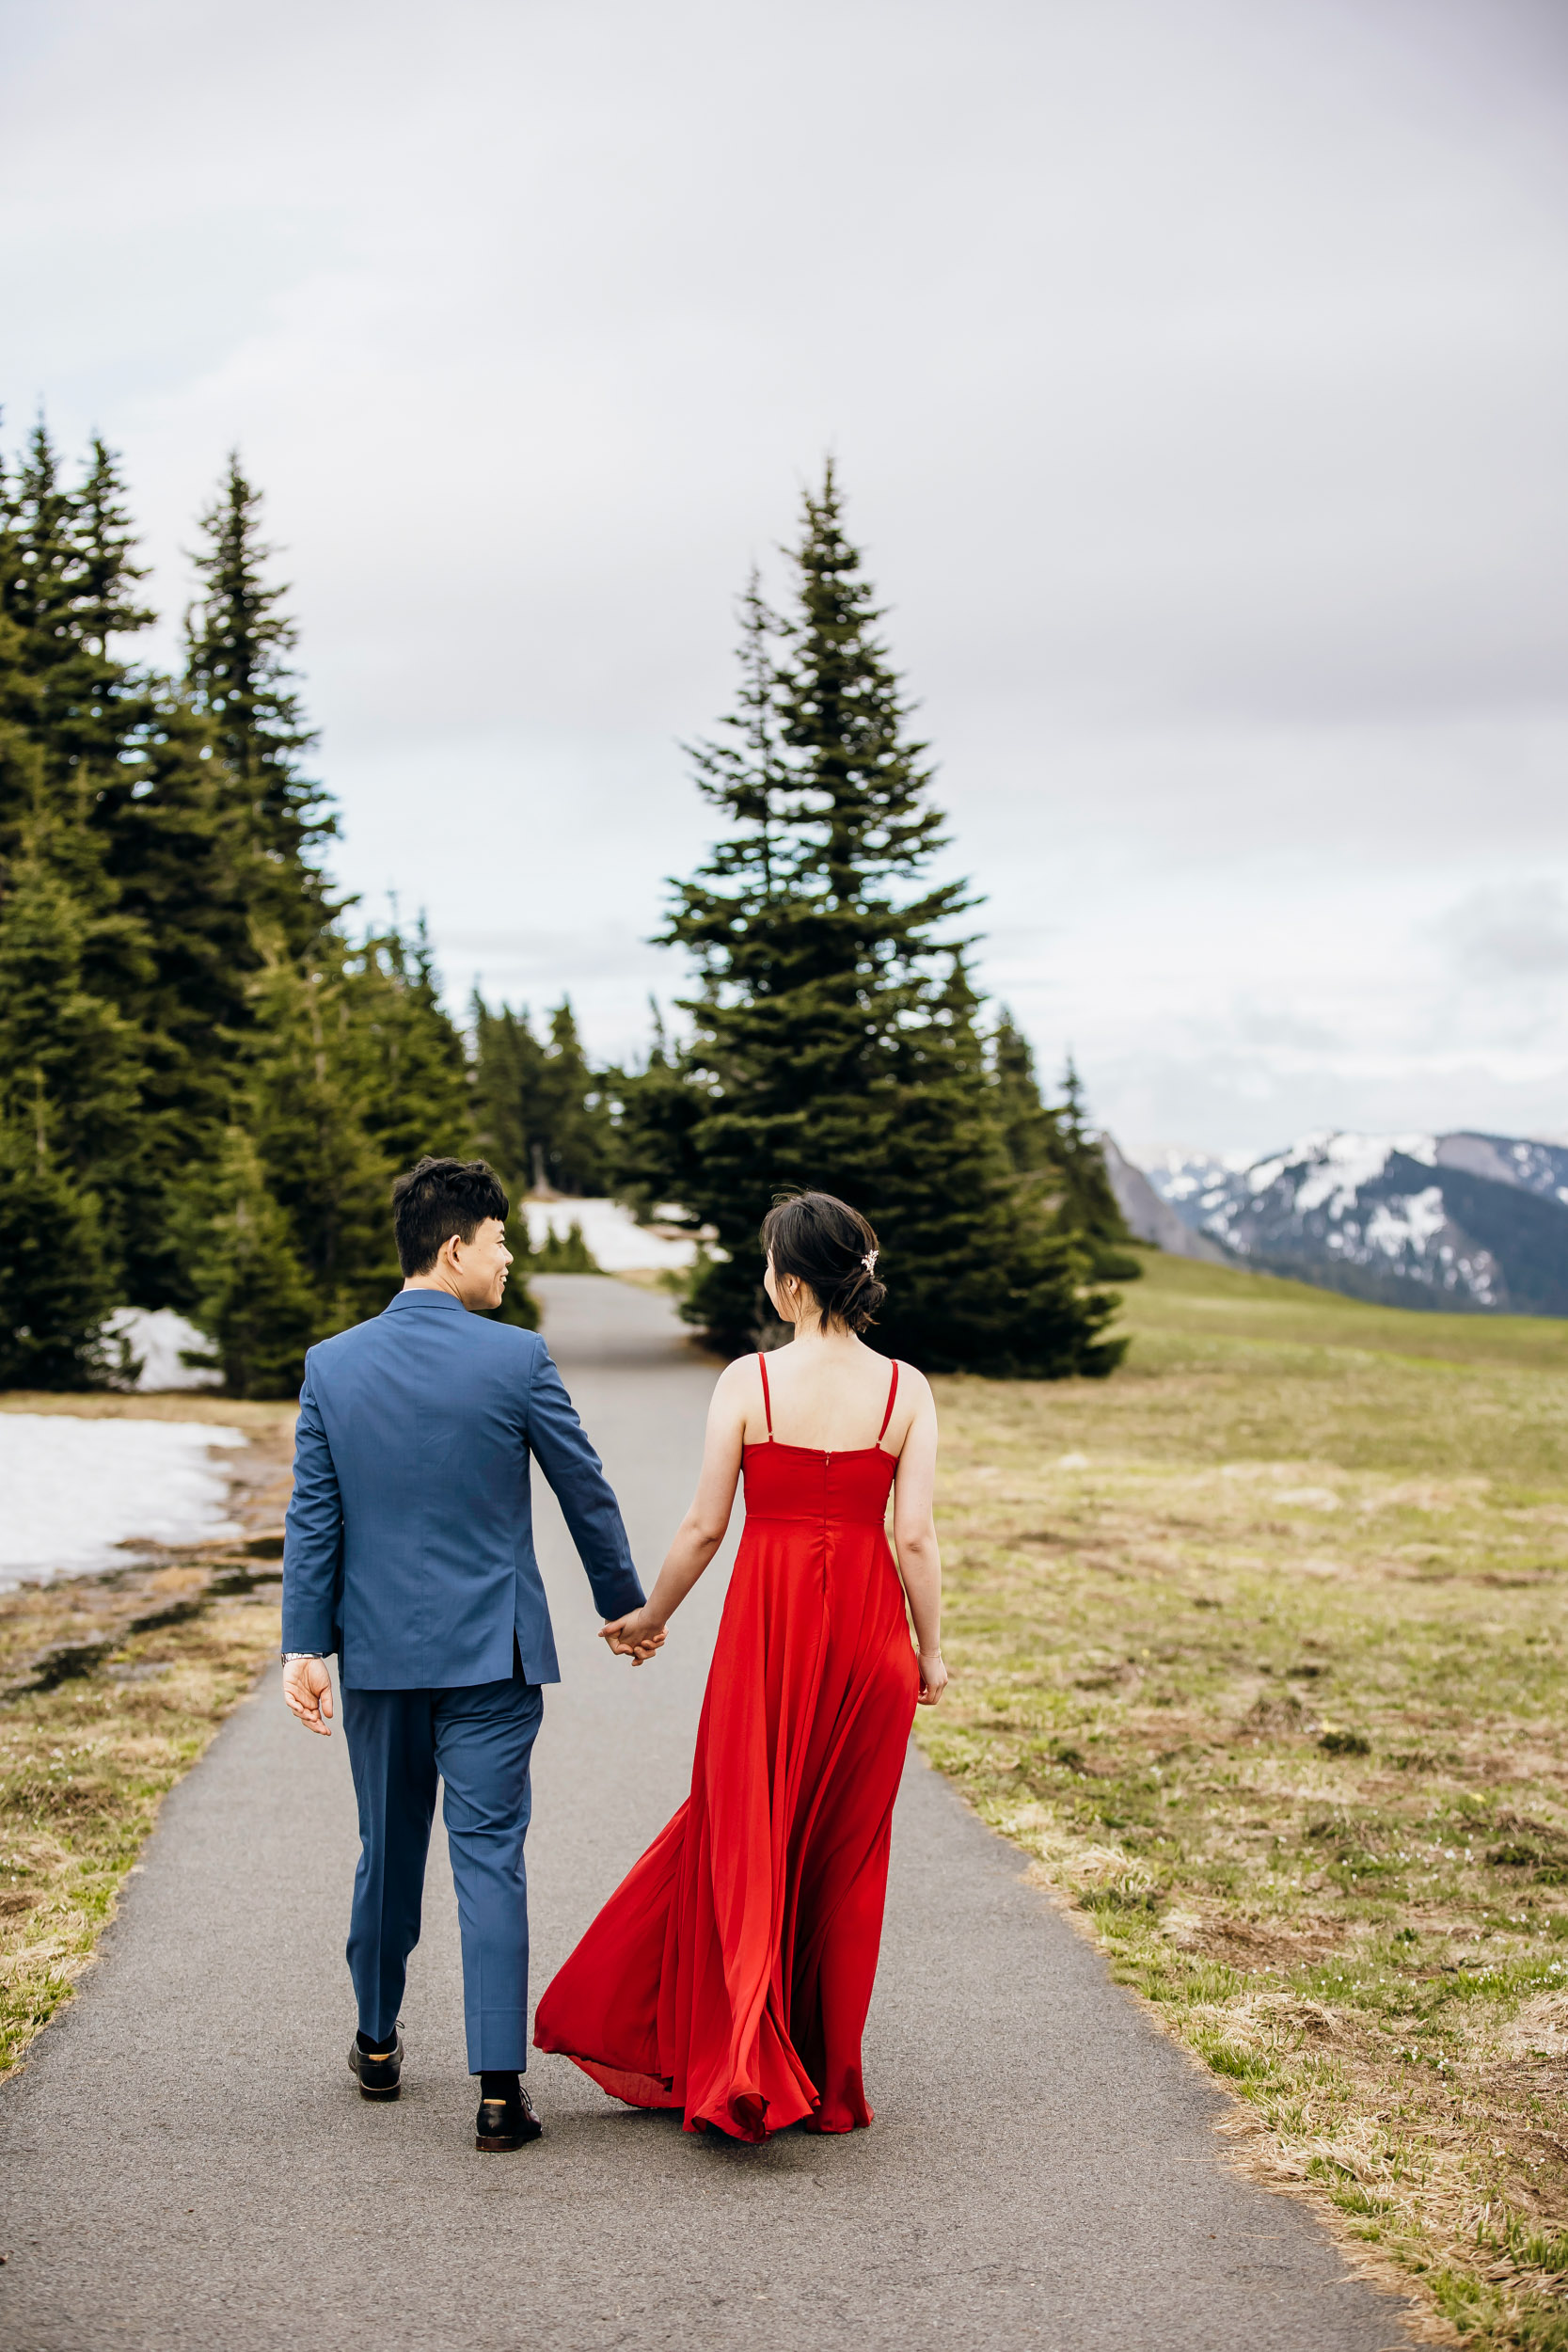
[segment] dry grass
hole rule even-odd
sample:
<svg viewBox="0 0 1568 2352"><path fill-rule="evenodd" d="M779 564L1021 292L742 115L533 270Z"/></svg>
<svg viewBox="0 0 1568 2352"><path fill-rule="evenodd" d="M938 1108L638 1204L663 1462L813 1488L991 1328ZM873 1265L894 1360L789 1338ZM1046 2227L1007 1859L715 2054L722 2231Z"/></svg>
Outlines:
<svg viewBox="0 0 1568 2352"><path fill-rule="evenodd" d="M1419 2287L1433 2324L1480 2347L1568 2348L1568 1327L1373 1310L1284 1283L1151 1258L1148 1279L1126 1294L1135 1343L1128 1370L1107 1384L942 1383L950 1704L921 1729L929 1753L1078 1908L1122 1978L1247 2104L1260 2129L1252 2160L1321 2201L1364 2261Z"/></svg>
<svg viewBox="0 0 1568 2352"><path fill-rule="evenodd" d="M248 1534L241 1543L150 1558L113 1573L0 1593L0 2075L12 2067L79 1977L167 1789L191 1766L278 1645L277 1534L287 1492L293 1409L199 1398L55 1398L13 1394L0 1399L0 1409L221 1422L244 1427L252 1443L224 1463L235 1477L235 1509Z"/></svg>

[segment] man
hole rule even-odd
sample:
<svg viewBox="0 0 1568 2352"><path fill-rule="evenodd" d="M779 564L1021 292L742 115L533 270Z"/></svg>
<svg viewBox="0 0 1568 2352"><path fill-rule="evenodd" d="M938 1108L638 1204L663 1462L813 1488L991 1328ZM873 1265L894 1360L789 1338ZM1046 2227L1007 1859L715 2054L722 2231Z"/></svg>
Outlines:
<svg viewBox="0 0 1568 2352"><path fill-rule="evenodd" d="M482 2078L476 2145L488 2153L519 2148L542 2130L518 2074L526 2067L528 1931L524 1843L531 1809L530 1757L542 1715L542 1686L560 1679L551 1625L531 1533L530 1454L554 1488L605 1620L643 1603L618 1505L545 1344L535 1334L482 1319L500 1303L512 1259L503 1240L508 1199L486 1163L426 1158L393 1185L394 1227L404 1284L380 1315L309 1350L302 1390L283 1568L284 1697L306 1727L329 1737L333 1702L325 1655L336 1652L361 1836L347 1953L359 2015L349 2064L366 2099L397 2098L404 2049L399 2019L408 1956L419 1937L424 1870L438 1775L460 1915L468 2067Z"/></svg>

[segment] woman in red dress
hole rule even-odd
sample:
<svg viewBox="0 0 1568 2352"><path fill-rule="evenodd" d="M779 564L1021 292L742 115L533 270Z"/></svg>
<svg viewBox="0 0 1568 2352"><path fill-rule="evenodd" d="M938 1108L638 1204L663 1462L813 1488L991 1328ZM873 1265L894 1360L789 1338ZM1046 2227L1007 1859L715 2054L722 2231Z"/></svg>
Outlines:
<svg viewBox="0 0 1568 2352"><path fill-rule="evenodd" d="M768 1296L795 1335L788 1348L732 1363L715 1388L698 1490L646 1606L605 1629L604 1639L639 1664L664 1642L666 1623L721 1546L743 1470L747 1518L726 1598L700 1720L689 1798L614 1893L538 2003L535 2046L567 2055L608 2091L631 2105L682 2109L687 2130L713 2127L750 2142L799 2122L818 2132L845 2132L873 2120L861 2077L861 2041L879 1956L893 1810L915 1704L936 1705L947 1680L940 1651L940 1564L931 1509L937 1442L935 1406L923 1375L874 1353L859 1336L887 1294L875 1277L876 1237L863 1217L829 1195L812 1192L776 1205L762 1227ZM892 1490L896 1565L883 1529Z"/></svg>

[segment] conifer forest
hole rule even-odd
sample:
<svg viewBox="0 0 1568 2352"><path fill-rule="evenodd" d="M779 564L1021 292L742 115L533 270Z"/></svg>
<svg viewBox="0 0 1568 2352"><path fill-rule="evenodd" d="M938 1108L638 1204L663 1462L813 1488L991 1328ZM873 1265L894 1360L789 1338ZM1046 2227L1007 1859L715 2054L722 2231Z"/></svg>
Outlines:
<svg viewBox="0 0 1568 2352"><path fill-rule="evenodd" d="M1110 1372L1120 1356L1109 1283L1137 1273L1070 1064L1058 1100L1045 1101L1024 1036L978 996L968 968L970 893L929 877L943 822L831 467L805 500L782 610L752 581L742 597L735 707L689 755L716 835L706 861L672 892L661 939L672 951L673 1004L631 1068L593 1065L565 996L543 1016L475 999L460 1022L446 1006L423 926L369 922L333 885L334 804L317 771L291 621L256 486L232 456L199 523L179 672L137 660L138 638L152 626L126 481L102 439L68 466L41 422L0 474L0 1386L40 1389L116 1385L134 1375L109 1321L119 1307L175 1308L199 1329L232 1394L288 1395L313 1342L380 1310L399 1281L388 1204L393 1176L424 1152L486 1155L516 1202L531 1189L618 1199L711 1230L682 1311L726 1351L753 1345L765 1327L755 1229L780 1190L820 1185L862 1206L878 1226L891 1292L876 1343L929 1367L1048 1377ZM515 1269L502 1315L531 1324L527 1227L514 1210Z"/></svg>

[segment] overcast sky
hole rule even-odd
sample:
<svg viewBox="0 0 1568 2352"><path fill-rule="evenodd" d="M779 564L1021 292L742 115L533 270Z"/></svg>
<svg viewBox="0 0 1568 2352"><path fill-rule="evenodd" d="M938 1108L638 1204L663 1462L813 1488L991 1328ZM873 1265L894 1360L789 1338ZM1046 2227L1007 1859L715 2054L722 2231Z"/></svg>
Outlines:
<svg viewBox="0 0 1568 2352"><path fill-rule="evenodd" d="M181 548L231 444L264 487L297 614L322 771L343 811L339 873L372 907L426 908L454 1003L473 985L539 1007L569 989L594 1050L632 1051L679 967L644 941L707 834L679 750L729 699L736 590L794 529L800 487L832 449L940 771L959 870L987 895L983 983L1011 1003L1049 1070L1073 1046L1097 1112L1129 1149L1269 1147L1316 1124L1568 1132L1568 20L1552 0L0 0L0 384L13 449L40 400L70 448L95 426L123 451L165 608L187 593Z"/></svg>

